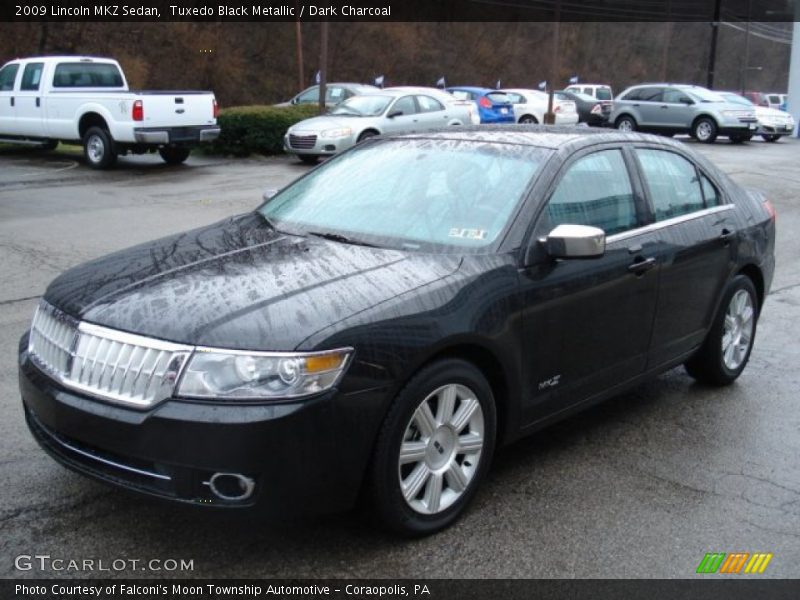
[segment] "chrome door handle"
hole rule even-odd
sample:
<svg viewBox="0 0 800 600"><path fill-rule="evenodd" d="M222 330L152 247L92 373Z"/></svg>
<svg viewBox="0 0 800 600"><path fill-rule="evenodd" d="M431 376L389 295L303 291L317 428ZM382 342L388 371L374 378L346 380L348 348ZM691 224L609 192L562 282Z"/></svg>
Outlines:
<svg viewBox="0 0 800 600"><path fill-rule="evenodd" d="M655 258L652 257L645 259L638 257L633 263L628 266L628 271L637 275L638 276L643 274L656 266L657 262Z"/></svg>

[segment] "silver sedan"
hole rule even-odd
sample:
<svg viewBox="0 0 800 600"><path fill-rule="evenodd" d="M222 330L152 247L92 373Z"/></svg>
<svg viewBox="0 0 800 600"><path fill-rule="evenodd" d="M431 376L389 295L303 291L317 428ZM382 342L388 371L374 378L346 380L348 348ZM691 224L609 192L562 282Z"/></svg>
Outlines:
<svg viewBox="0 0 800 600"><path fill-rule="evenodd" d="M350 148L363 139L380 134L415 133L451 126L471 124L473 120L472 107L439 90L422 88L399 88L377 91L349 98L334 108L326 115L303 120L289 128L284 139L284 148L288 153L297 155L302 161L313 164L322 156L331 156Z"/></svg>

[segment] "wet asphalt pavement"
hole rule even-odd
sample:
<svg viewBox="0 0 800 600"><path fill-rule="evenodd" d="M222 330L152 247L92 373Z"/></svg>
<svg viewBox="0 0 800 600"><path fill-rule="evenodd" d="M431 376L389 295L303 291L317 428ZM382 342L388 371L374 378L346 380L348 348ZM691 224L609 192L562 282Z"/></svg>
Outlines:
<svg viewBox="0 0 800 600"><path fill-rule="evenodd" d="M61 468L38 447L25 427L16 383L16 343L27 327L39 296L53 277L72 265L133 244L208 223L257 206L264 188L281 187L308 169L288 158L239 160L193 157L182 167L165 167L156 156L121 160L116 170L91 172L76 155L0 150L0 577L108 576L114 573L14 569L16 556L42 554L64 559L193 560L193 571L125 570L120 575L148 577L668 577L692 577L705 552L772 552L774 556L764 576L800 578L800 259L800 139L771 144L754 141L745 146L692 144L744 185L765 189L778 211L777 272L764 308L750 364L736 384L724 389L703 388L678 369L499 452L490 475L464 518L449 530L424 540L396 540L372 529L357 512L305 520L274 522L167 505L100 485Z"/></svg>

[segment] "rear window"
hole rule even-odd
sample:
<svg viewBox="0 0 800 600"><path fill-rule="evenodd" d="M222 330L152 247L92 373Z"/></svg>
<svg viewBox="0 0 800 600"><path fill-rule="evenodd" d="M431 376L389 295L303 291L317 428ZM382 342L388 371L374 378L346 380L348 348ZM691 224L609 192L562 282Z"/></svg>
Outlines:
<svg viewBox="0 0 800 600"><path fill-rule="evenodd" d="M486 94L486 97L490 99L493 103L500 104L510 103L510 99L505 93L499 92L491 92Z"/></svg>
<svg viewBox="0 0 800 600"><path fill-rule="evenodd" d="M611 89L607 88L598 88L596 91L596 98L599 100L612 100L613 98L612 94Z"/></svg>
<svg viewBox="0 0 800 600"><path fill-rule="evenodd" d="M62 63L57 66L55 72L53 86L59 88L97 87L114 88L124 87L121 73L116 65L107 63Z"/></svg>

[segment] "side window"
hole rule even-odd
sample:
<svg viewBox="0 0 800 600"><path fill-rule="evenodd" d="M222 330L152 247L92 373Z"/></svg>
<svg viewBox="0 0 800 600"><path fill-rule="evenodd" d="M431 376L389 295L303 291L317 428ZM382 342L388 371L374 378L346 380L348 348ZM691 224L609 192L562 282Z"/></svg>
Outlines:
<svg viewBox="0 0 800 600"><path fill-rule="evenodd" d="M417 96L417 101L420 108L420 112L435 112L444 110L444 106L437 100L428 96Z"/></svg>
<svg viewBox="0 0 800 600"><path fill-rule="evenodd" d="M507 92L506 95L511 103L516 104L521 104L525 103L525 99L519 94L515 93Z"/></svg>
<svg viewBox="0 0 800 600"><path fill-rule="evenodd" d="M704 208L703 196L697 171L693 164L678 154L669 151L645 149L636 150L655 213L656 221L661 221L700 210Z"/></svg>
<svg viewBox="0 0 800 600"><path fill-rule="evenodd" d="M628 101L640 100L642 89L638 88L631 91L624 95L622 99Z"/></svg>
<svg viewBox="0 0 800 600"><path fill-rule="evenodd" d="M30 63L24 68L20 89L22 91L39 91L41 76L43 69L43 63Z"/></svg>
<svg viewBox="0 0 800 600"><path fill-rule="evenodd" d="M676 103L688 102L689 98L686 94L681 91L677 89L665 89L663 95L663 103Z"/></svg>
<svg viewBox="0 0 800 600"><path fill-rule="evenodd" d="M456 99L461 100L470 100L471 98L470 94L468 92L460 90L454 90L453 89L452 94Z"/></svg>
<svg viewBox="0 0 800 600"><path fill-rule="evenodd" d="M608 236L637 227L637 218L633 192L627 168L621 150L603 150L579 159L568 168L550 199L545 212L548 229L560 224L572 224L587 225L602 228Z"/></svg>
<svg viewBox="0 0 800 600"><path fill-rule="evenodd" d="M638 100L642 101L653 102L657 102L661 101L662 97L662 88L654 87L648 87L644 88L641 88Z"/></svg>
<svg viewBox="0 0 800 600"><path fill-rule="evenodd" d="M583 93L584 93L588 95L593 96L593 89L589 87L587 87L583 89Z"/></svg>
<svg viewBox="0 0 800 600"><path fill-rule="evenodd" d="M319 103L319 89L316 87L307 90L300 94L297 98L296 103L299 104Z"/></svg>
<svg viewBox="0 0 800 600"><path fill-rule="evenodd" d="M19 64L11 64L4 67L0 70L0 91L11 91L14 89L14 85L17 73L19 69Z"/></svg>
<svg viewBox="0 0 800 600"><path fill-rule="evenodd" d="M714 207L722 204L722 199L717 189L706 176L701 174L700 178L706 207Z"/></svg>
<svg viewBox="0 0 800 600"><path fill-rule="evenodd" d="M412 96L406 96L397 100L391 109L389 114L393 113L400 112L404 115L411 115L417 112L414 100Z"/></svg>
<svg viewBox="0 0 800 600"><path fill-rule="evenodd" d="M337 104L345 99L344 89L338 86L329 86L326 90L326 103Z"/></svg>

